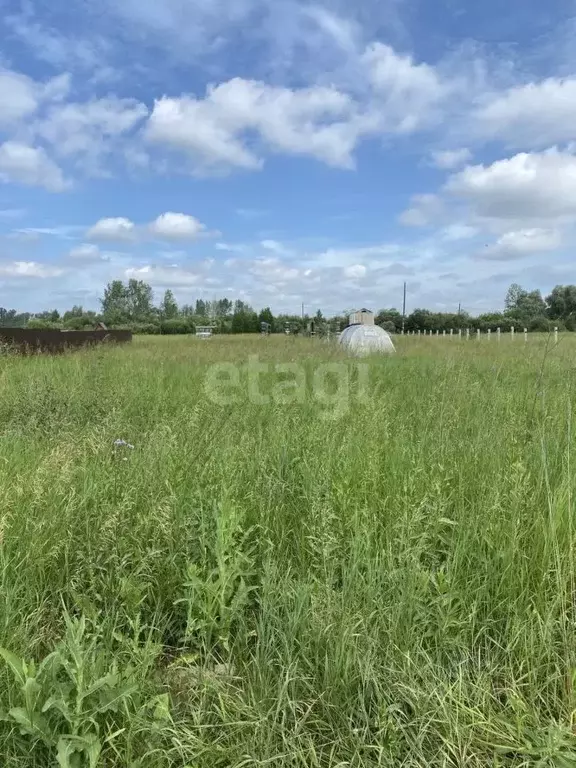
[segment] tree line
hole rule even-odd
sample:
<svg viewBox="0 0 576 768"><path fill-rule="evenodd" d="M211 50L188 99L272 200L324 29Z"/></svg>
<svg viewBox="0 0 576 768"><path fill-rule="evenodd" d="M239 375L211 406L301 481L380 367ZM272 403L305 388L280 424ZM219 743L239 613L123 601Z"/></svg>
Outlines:
<svg viewBox="0 0 576 768"><path fill-rule="evenodd" d="M217 333L259 333L265 322L272 333L286 332L299 333L313 328L317 333L341 331L348 323L348 311L326 318L319 309L315 315L280 314L274 315L268 306L258 312L244 301L225 298L211 301L199 299L193 304L178 305L171 290L165 291L159 304L155 305L152 287L141 280L130 279L126 284L119 280L112 281L105 288L99 313L76 305L61 314L58 310L20 313L0 307L0 327L56 328L78 330L94 327L99 321L111 328L130 328L134 333L153 334L192 334L198 326L212 326ZM405 316L396 308L382 309L376 313L376 322L390 332L413 331L430 331L466 328L483 331L500 329L506 333L512 326L533 331L549 331L556 327L562 330L576 331L576 285L557 285L545 299L539 290L529 291L513 283L506 294L504 310L472 316L465 311L449 313L418 309Z"/></svg>

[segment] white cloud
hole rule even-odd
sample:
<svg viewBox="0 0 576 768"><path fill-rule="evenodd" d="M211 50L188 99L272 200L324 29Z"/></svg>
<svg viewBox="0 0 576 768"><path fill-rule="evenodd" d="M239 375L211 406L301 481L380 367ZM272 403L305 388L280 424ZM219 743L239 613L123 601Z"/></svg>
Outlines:
<svg viewBox="0 0 576 768"><path fill-rule="evenodd" d="M264 282L277 286L282 286L288 282L298 280L301 276L300 270L296 267L286 264L280 259L275 257L253 260L249 265L249 272Z"/></svg>
<svg viewBox="0 0 576 768"><path fill-rule="evenodd" d="M109 148L111 139L130 132L149 113L145 105L133 99L124 99L113 97L96 99L83 103L71 103L54 106L48 112L45 118L35 125L36 133L52 145L57 153L64 156L82 153L92 154Z"/></svg>
<svg viewBox="0 0 576 768"><path fill-rule="evenodd" d="M24 75L7 70L0 70L0 123L5 125L27 117L36 111L38 104L38 90L35 82Z"/></svg>
<svg viewBox="0 0 576 768"><path fill-rule="evenodd" d="M258 81L235 78L214 87L209 87L205 99L184 96L178 99L164 98L156 102L147 127L147 136L149 140L179 149L189 154L196 167L234 166L252 169L260 167L261 159L249 144L246 133L256 131L262 143L272 151L311 156L335 166L351 167L353 163L351 153L356 143L360 129L354 118L354 104L350 97L336 89L319 86L297 89L271 86Z"/></svg>
<svg viewBox="0 0 576 768"><path fill-rule="evenodd" d="M353 153L360 139L366 136L391 133L406 134L427 126L437 117L437 109L450 90L432 66L415 63L411 57L398 54L389 46L375 42L362 52L353 48L353 35L346 25L335 24L329 15L313 13L323 25L327 25L354 58L358 77L347 84L350 88L320 85L296 88L269 85L264 82L237 77L208 88L203 99L188 94L176 99L165 97L156 101L146 129L147 140L184 152L190 158L192 170L235 167L254 169L261 167L265 151L312 157L328 165L341 168L354 168Z"/></svg>
<svg viewBox="0 0 576 768"><path fill-rule="evenodd" d="M52 100L58 100L64 97L68 91L70 83L68 75L62 75L43 84L36 82L27 76L7 69L0 68L0 125L5 127L17 123L22 120L30 118L37 110L43 101Z"/></svg>
<svg viewBox="0 0 576 768"><path fill-rule="evenodd" d="M206 227L199 220L192 216L181 213L168 212L161 215L153 222L149 226L151 233L157 237L168 240L194 240L206 233Z"/></svg>
<svg viewBox="0 0 576 768"><path fill-rule="evenodd" d="M84 243L70 250L69 255L70 259L78 262L87 263L91 263L109 261L109 257L99 249L99 247L93 244Z"/></svg>
<svg viewBox="0 0 576 768"><path fill-rule="evenodd" d="M127 218L119 217L114 218L105 218L100 220L92 227L88 231L86 235L88 239L95 240L124 241L129 241L135 238L136 231L135 224Z"/></svg>
<svg viewBox="0 0 576 768"><path fill-rule="evenodd" d="M552 149L542 153L520 153L508 159L500 160L488 166L481 165L469 166L450 178L444 188L447 193L465 200L469 204L473 215L495 221L538 222L562 219L570 220L576 218L576 157L569 153Z"/></svg>
<svg viewBox="0 0 576 768"><path fill-rule="evenodd" d="M356 264L350 266L343 269L343 275L346 279L350 279L354 280L363 278L366 274L367 270L365 266L360 264Z"/></svg>
<svg viewBox="0 0 576 768"><path fill-rule="evenodd" d="M473 238L478 234L478 228L466 224L460 223L456 223L445 226L441 233L442 239L449 242L458 241Z"/></svg>
<svg viewBox="0 0 576 768"><path fill-rule="evenodd" d="M6 263L0 263L0 275L10 278L48 278L60 276L65 270L36 262L15 261Z"/></svg>
<svg viewBox="0 0 576 768"><path fill-rule="evenodd" d="M427 193L414 195L411 200L411 206L399 216L399 220L402 225L413 227L421 227L431 225L441 212L443 205L441 199L436 195Z"/></svg>
<svg viewBox="0 0 576 768"><path fill-rule="evenodd" d="M275 240L269 239L265 239L260 242L261 247L265 249L273 252L279 255L287 255L289 252L289 250L283 246L283 244Z"/></svg>
<svg viewBox="0 0 576 768"><path fill-rule="evenodd" d="M201 285L204 281L203 275L181 268L176 265L172 266L166 266L144 265L146 266L135 268L130 268L125 271L125 275L128 279L132 278L146 281L154 287L165 288L182 288Z"/></svg>
<svg viewBox="0 0 576 768"><path fill-rule="evenodd" d="M494 95L481 106L472 112L469 122L469 127L473 134L483 139L500 139L510 146L536 149L576 139L576 78L572 77L566 79L550 78L540 82L514 87L501 94Z"/></svg>
<svg viewBox="0 0 576 768"><path fill-rule="evenodd" d="M438 168L445 170L452 170L467 163L471 159L472 154L469 149L465 148L460 149L436 151L432 152L431 156L432 164Z"/></svg>
<svg viewBox="0 0 576 768"><path fill-rule="evenodd" d="M507 261L522 258L526 256L545 253L558 249L562 243L559 231L536 228L515 231L507 232L494 243L477 254L477 258L496 261Z"/></svg>
<svg viewBox="0 0 576 768"><path fill-rule="evenodd" d="M37 147L33 147L14 141L8 141L0 146L0 180L6 183L11 182L23 184L29 186L38 186L43 187L50 191L57 192L63 191L68 185L59 167L49 158L44 149Z"/></svg>
<svg viewBox="0 0 576 768"><path fill-rule="evenodd" d="M380 43L372 43L361 56L361 63L366 67L369 79L374 90L374 103L371 107L379 112L378 120L381 130L396 133L410 133L422 127L437 116L437 109L440 104L449 94L449 86L441 78L435 68L425 63L415 63L412 57L400 55L390 46Z"/></svg>
<svg viewBox="0 0 576 768"><path fill-rule="evenodd" d="M243 244L233 244L221 242L215 243L215 249L222 251L230 252L235 253L243 253L247 251L248 247Z"/></svg>

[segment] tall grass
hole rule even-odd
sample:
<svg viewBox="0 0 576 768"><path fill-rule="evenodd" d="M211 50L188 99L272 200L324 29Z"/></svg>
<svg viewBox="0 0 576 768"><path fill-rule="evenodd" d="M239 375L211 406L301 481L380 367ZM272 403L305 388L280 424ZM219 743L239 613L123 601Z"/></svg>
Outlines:
<svg viewBox="0 0 576 768"><path fill-rule="evenodd" d="M131 348L105 348L58 357L0 358L0 698L0 751L3 766L189 766L193 768L416 766L575 766L576 665L573 432L575 343L568 338L553 348L548 338L498 342L403 338L396 357L370 360L369 397L350 397L349 408L332 419L310 393L302 403L257 405L241 385L234 405L219 405L206 395L206 374L214 362L244 363L252 354L271 361L298 361L310 375L322 361L343 359L337 349L318 341L287 338L161 338L136 338ZM113 448L119 437L135 446Z"/></svg>

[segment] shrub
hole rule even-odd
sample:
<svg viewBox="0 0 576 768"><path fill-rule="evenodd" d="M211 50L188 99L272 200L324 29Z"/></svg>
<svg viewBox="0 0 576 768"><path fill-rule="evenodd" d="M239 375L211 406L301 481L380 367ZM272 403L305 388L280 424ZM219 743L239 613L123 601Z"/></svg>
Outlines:
<svg viewBox="0 0 576 768"><path fill-rule="evenodd" d="M382 328L389 333L395 333L396 331L396 327L393 321L387 320L388 321L384 321L379 324L381 328Z"/></svg>
<svg viewBox="0 0 576 768"><path fill-rule="evenodd" d="M160 333L165 335L184 334L188 334L194 332L194 327L187 318L174 318L162 322L160 326Z"/></svg>
<svg viewBox="0 0 576 768"><path fill-rule="evenodd" d="M539 316L531 319L528 324L528 330L532 332L548 332L553 330L557 323L543 316Z"/></svg>
<svg viewBox="0 0 576 768"><path fill-rule="evenodd" d="M26 327L30 329L47 329L58 330L62 328L60 323L51 321L46 319L38 318L30 318L27 323Z"/></svg>
<svg viewBox="0 0 576 768"><path fill-rule="evenodd" d="M132 330L133 334L152 335L160 333L160 327L158 324L150 323L136 323L129 328Z"/></svg>

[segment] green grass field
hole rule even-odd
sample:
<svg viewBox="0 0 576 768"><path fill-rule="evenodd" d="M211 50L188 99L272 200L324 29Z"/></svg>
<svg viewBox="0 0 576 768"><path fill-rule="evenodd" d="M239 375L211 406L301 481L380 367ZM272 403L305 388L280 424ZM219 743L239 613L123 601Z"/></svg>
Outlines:
<svg viewBox="0 0 576 768"><path fill-rule="evenodd" d="M576 659L573 429L575 340L567 336L555 348L547 337L486 342L401 338L396 357L370 360L368 374L326 342L285 337L136 338L130 347L98 349L59 357L0 357L0 755L1 766L101 766L219 768L338 768L367 766L576 766ZM291 363L300 386L296 394L280 387L290 375L271 368L257 383L245 365L254 354L267 363ZM219 391L219 374L236 383ZM119 437L135 446L113 448ZM216 375L215 363L234 364Z"/></svg>

